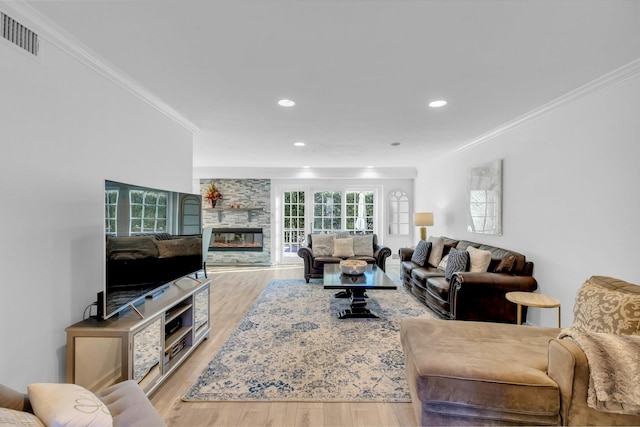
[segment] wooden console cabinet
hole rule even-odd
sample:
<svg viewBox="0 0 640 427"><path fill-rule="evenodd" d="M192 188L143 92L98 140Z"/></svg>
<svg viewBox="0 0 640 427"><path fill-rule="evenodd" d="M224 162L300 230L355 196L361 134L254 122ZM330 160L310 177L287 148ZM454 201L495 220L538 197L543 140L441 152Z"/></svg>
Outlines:
<svg viewBox="0 0 640 427"><path fill-rule="evenodd" d="M128 379L135 379L147 394L153 392L210 333L209 301L210 283L208 279L196 279L185 277L173 283L160 295L152 299L146 299L142 305L136 306L137 310L131 310L106 320L87 319L66 328L67 336L67 382L77 384L94 391Z"/></svg>

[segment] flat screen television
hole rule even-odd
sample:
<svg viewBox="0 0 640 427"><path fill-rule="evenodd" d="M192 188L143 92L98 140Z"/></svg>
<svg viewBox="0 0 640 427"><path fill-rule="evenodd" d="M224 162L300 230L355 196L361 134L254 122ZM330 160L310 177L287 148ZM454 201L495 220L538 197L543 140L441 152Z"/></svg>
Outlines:
<svg viewBox="0 0 640 427"><path fill-rule="evenodd" d="M143 303L145 298L161 294L170 284L185 276L194 277L203 268L202 225L202 196L105 180L105 270L103 291L98 294L98 318L105 319Z"/></svg>

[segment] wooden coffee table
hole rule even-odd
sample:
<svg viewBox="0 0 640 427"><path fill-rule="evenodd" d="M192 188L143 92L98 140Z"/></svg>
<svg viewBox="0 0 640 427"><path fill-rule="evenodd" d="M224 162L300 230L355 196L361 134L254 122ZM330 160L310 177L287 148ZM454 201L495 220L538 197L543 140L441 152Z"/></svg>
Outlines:
<svg viewBox="0 0 640 427"><path fill-rule="evenodd" d="M346 296L350 297L351 304L349 309L341 310L338 314L339 319L352 318L377 318L379 317L366 308L367 303L365 293L368 290L385 289L397 289L397 285L380 269L375 264L369 264L363 275L350 275L342 274L341 269L339 264L325 264L323 283L325 289L341 289L346 291Z"/></svg>

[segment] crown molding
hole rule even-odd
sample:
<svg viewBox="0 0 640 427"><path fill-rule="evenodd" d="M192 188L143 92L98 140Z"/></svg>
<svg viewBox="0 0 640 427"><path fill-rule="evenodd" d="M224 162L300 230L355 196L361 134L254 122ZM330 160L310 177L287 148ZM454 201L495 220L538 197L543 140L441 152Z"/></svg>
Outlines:
<svg viewBox="0 0 640 427"><path fill-rule="evenodd" d="M610 87L640 74L640 58L637 59L559 97L554 100L524 114L474 139L462 146L444 155L444 157L466 150L472 147L488 141L519 126L529 123L545 115L552 113L577 100L583 98L603 89Z"/></svg>
<svg viewBox="0 0 640 427"><path fill-rule="evenodd" d="M0 6L18 18L29 23L40 36L72 57L136 97L167 116L192 132L197 132L199 127L123 72L110 65L76 39L67 33L45 16L23 0L15 1L1 1Z"/></svg>
<svg viewBox="0 0 640 427"><path fill-rule="evenodd" d="M311 179L351 179L355 180L360 179L414 179L417 175L417 170L413 167L396 167L368 168L312 167L307 169L299 167L193 167L193 174L194 179L217 177L232 178L262 179L266 178L273 179L294 179L298 180Z"/></svg>

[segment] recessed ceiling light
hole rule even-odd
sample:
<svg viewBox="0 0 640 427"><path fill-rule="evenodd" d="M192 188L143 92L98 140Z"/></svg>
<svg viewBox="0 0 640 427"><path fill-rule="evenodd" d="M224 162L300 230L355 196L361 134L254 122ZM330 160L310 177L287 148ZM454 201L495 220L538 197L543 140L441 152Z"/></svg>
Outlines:
<svg viewBox="0 0 640 427"><path fill-rule="evenodd" d="M295 105L295 102L291 100L287 99L282 99L278 101L278 104L283 107L291 107Z"/></svg>
<svg viewBox="0 0 640 427"><path fill-rule="evenodd" d="M370 165L365 167L368 169L370 169L374 168L374 166Z"/></svg>
<svg viewBox="0 0 640 427"><path fill-rule="evenodd" d="M304 169L308 169L311 167L307 165L304 165L303 167Z"/></svg>
<svg viewBox="0 0 640 427"><path fill-rule="evenodd" d="M305 146L305 143L301 141L297 141L299 142L295 142L294 145L300 147Z"/></svg>
<svg viewBox="0 0 640 427"><path fill-rule="evenodd" d="M429 103L429 107L436 108L442 107L446 105L447 103L447 101L443 100L437 100Z"/></svg>

